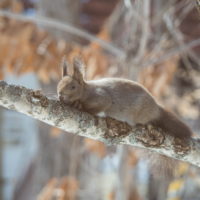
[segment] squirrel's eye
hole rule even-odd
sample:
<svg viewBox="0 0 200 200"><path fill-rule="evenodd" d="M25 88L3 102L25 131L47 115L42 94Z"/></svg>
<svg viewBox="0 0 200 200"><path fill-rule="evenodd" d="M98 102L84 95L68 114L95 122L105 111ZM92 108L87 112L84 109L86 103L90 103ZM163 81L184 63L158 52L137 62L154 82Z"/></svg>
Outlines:
<svg viewBox="0 0 200 200"><path fill-rule="evenodd" d="M71 86L71 89L74 90L76 88L73 84L73 86Z"/></svg>

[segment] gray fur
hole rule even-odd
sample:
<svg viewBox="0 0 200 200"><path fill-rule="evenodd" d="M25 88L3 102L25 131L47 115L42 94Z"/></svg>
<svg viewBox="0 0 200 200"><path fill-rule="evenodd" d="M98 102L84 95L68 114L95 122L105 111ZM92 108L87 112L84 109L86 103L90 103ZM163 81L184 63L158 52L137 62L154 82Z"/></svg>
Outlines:
<svg viewBox="0 0 200 200"><path fill-rule="evenodd" d="M85 81L82 69L83 63L75 58L73 65L73 72L72 76L65 76L59 83L57 89L58 94L61 100L65 102L66 104L75 105L76 108L81 108L85 111L95 115L103 112L107 116L118 120L127 122L129 125L142 124L146 124L151 123L163 129L168 133L174 136L178 137L182 137L186 138L191 136L191 130L173 114L167 111L159 105L149 92L141 85L135 82L126 79L116 78L106 78L98 80ZM73 84L76 88L74 89L70 88Z"/></svg>

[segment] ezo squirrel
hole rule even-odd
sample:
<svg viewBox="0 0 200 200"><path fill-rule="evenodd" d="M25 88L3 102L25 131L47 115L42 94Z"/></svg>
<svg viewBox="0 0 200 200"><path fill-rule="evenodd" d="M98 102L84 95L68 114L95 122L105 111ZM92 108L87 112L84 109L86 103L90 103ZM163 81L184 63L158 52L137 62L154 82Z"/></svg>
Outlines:
<svg viewBox="0 0 200 200"><path fill-rule="evenodd" d="M189 127L177 118L175 115L168 111L158 104L151 94L141 85L133 81L125 79L119 78L105 78L98 80L94 80L86 81L84 78L84 74L85 70L84 65L80 59L75 58L72 65L64 61L63 64L63 69L62 78L58 84L57 88L57 92L60 99L62 101L66 104L71 105L77 108L92 114L96 115L103 112L105 116L106 116L122 121L126 122L130 125L133 126L137 124L141 124L145 125L149 124L153 124L162 129L169 134L176 137L188 139L187 138L191 137L192 133Z"/></svg>

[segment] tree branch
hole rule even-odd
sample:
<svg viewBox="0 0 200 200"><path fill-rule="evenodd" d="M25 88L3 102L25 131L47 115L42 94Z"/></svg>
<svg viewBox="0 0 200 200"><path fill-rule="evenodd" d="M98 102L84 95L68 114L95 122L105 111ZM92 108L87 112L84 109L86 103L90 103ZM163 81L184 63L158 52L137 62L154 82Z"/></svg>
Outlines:
<svg viewBox="0 0 200 200"><path fill-rule="evenodd" d="M175 138L166 133L158 127L154 127L150 125L145 126L143 125L132 127L125 123L109 118L103 118L97 117L70 107L63 104L57 100L50 99L43 95L40 91L36 91L22 87L8 84L4 81L0 81L0 105L6 108L14 110L35 118L46 123L71 133L101 141L109 145L124 144L140 147L154 151L179 160L186 161L199 167L200 167L200 140L192 138L188 141L180 140L179 138Z"/></svg>

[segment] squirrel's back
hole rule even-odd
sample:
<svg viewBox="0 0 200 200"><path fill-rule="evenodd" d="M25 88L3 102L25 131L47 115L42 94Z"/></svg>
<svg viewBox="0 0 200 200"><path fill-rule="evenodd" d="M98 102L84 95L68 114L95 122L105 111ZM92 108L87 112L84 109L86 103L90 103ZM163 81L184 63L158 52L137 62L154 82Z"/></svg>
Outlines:
<svg viewBox="0 0 200 200"><path fill-rule="evenodd" d="M89 84L94 84L96 89L101 88L105 90L112 100L111 106L106 110L106 115L114 118L120 120L125 121L131 125L137 124L145 124L150 123L161 128L169 134L181 138L186 138L191 137L192 133L189 127L185 124L174 114L166 110L160 106L149 92L143 86L136 82L130 80L118 78L104 78L104 79L88 81Z"/></svg>
<svg viewBox="0 0 200 200"><path fill-rule="evenodd" d="M155 100L152 96L143 86L136 82L130 80L118 78L106 78L98 80L88 81L89 84L95 85L95 92L98 92L98 89L103 89L112 101L109 107L105 111L106 116L114 118L118 120L125 121L131 125L140 124L145 124L152 120L153 120L159 117L159 106Z"/></svg>

